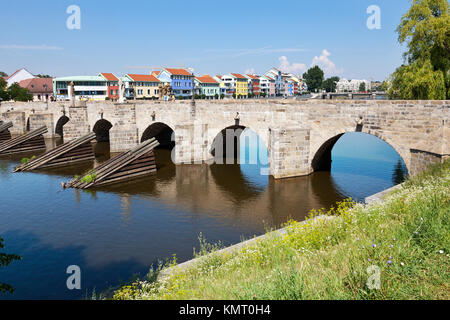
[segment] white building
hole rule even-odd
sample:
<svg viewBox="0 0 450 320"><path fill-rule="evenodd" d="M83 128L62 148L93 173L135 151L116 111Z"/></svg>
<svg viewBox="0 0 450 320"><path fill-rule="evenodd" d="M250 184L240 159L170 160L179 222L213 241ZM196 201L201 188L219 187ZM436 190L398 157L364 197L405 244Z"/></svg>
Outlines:
<svg viewBox="0 0 450 320"><path fill-rule="evenodd" d="M35 76L26 70L26 69L23 68L18 70L9 76L5 78L6 81L8 85L8 87L15 83L19 83L24 80L36 78Z"/></svg>
<svg viewBox="0 0 450 320"><path fill-rule="evenodd" d="M74 100L104 100L108 97L107 90L108 90L107 81L103 77L99 76L72 76L74 77L54 78L53 81L53 85L54 97L58 100L72 100L71 88L71 84L73 81L74 86L73 90L75 95Z"/></svg>
<svg viewBox="0 0 450 320"><path fill-rule="evenodd" d="M360 87L362 83L365 83L365 91L369 91L371 89L371 85L370 81L364 79L362 80L358 80L356 79L348 80L344 78L340 79L336 86L336 92L340 93L349 92L358 92L360 91Z"/></svg>

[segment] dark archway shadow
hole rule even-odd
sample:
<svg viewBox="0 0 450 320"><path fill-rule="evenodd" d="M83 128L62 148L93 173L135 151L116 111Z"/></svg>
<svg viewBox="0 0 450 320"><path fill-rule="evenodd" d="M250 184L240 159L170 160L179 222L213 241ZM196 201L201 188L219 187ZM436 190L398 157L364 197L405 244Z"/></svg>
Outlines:
<svg viewBox="0 0 450 320"><path fill-rule="evenodd" d="M167 149L171 150L175 147L174 136L174 130L170 127L164 123L157 122L148 126L143 133L141 139L141 143L154 137L160 144L159 149Z"/></svg>
<svg viewBox="0 0 450 320"><path fill-rule="evenodd" d="M110 130L113 126L110 121L103 119L99 119L95 124L93 130L94 133L96 133L96 138L97 142L109 142L110 136L109 134Z"/></svg>
<svg viewBox="0 0 450 320"><path fill-rule="evenodd" d="M63 115L65 116L60 117L58 121L57 122L55 129L55 134L59 135L63 140L64 138L64 136L63 127L66 123L70 121L70 120L67 116Z"/></svg>
<svg viewBox="0 0 450 320"><path fill-rule="evenodd" d="M344 135L344 132L326 141L319 149L316 153L312 161L312 167L314 171L330 171L332 164L332 150L337 141Z"/></svg>
<svg viewBox="0 0 450 320"><path fill-rule="evenodd" d="M222 130L218 133L213 141L211 148L209 152L215 158L216 162L231 163L238 163L235 160L240 158L240 140L242 132L247 129L247 127L236 124L235 125L227 127ZM232 147L228 146L229 150L227 149L227 145L229 145L232 144ZM228 154L230 150L233 154Z"/></svg>

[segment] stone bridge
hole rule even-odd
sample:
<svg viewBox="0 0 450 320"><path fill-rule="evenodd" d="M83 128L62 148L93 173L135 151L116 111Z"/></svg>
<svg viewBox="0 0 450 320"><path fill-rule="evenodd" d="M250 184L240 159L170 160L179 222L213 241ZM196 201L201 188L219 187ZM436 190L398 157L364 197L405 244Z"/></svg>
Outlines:
<svg viewBox="0 0 450 320"><path fill-rule="evenodd" d="M122 104L110 102L58 102L0 103L0 120L14 122L11 134L19 134L46 124L49 129L49 137L59 135L66 141L74 139L91 131L95 131L99 139L109 140L112 153L124 151L153 136L161 138L168 132L174 132L175 141L174 158L177 164L210 161L213 157L211 151L216 137L226 128L248 128L257 133L268 149L270 173L275 179L306 175L318 170L330 169L331 163L331 151L335 143L344 133L358 131L376 136L391 145L402 158L411 176L421 171L430 163L441 162L450 156L450 101L399 101L377 100L360 101L340 100L200 100L193 107L190 101L161 102L138 101Z"/></svg>

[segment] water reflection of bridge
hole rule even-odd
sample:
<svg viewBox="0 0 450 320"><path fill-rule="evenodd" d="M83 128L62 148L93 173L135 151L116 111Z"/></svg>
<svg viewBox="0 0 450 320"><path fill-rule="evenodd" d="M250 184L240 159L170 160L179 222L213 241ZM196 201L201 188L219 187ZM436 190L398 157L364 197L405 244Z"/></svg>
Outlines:
<svg viewBox="0 0 450 320"><path fill-rule="evenodd" d="M209 217L218 220L227 225L242 225L249 226L257 232L263 232L265 226L278 226L291 218L298 220L303 220L311 209L330 206L342 198L329 172L318 172L308 176L279 180L268 177L263 185L254 183L252 179L245 175L239 164L217 165L174 165L171 160L170 150L155 150L158 169L156 174L140 179L87 191L95 199L97 192L114 193L121 197L123 216L127 217L131 211L130 207L136 199L163 202L167 207L179 208L195 216ZM107 144L100 143L93 145L97 155L96 161L74 166L41 170L28 174L40 174L72 177L90 169L109 157ZM75 198L77 202L81 201L81 193L86 191L72 190L67 192L75 192ZM20 161L21 155L9 158L14 162Z"/></svg>
<svg viewBox="0 0 450 320"><path fill-rule="evenodd" d="M125 200L121 203L131 205L133 198L155 200L163 202L167 206L179 207L193 215L208 216L212 218L221 220L225 223L235 225L244 224L252 227L263 232L265 226L278 226L291 218L298 220L303 220L309 211L314 208L328 207L342 198L336 188L329 172L319 172L310 176L280 180L268 178L266 187L254 185L251 180L246 178L239 165L182 165L176 166L170 163L170 156L168 150L159 150L157 157L158 161L165 163L165 167L160 168L156 175L123 184L111 186L97 190L117 193ZM122 210L130 210L125 206Z"/></svg>

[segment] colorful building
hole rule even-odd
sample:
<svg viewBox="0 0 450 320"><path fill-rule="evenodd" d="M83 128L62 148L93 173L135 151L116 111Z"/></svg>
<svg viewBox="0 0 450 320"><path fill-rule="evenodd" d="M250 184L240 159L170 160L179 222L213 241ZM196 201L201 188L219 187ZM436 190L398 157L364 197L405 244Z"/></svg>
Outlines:
<svg viewBox="0 0 450 320"><path fill-rule="evenodd" d="M220 83L212 77L208 75L204 75L200 77L195 77L194 82L195 80L195 94L199 95L200 96L204 96L207 98L218 98L220 95Z"/></svg>
<svg viewBox="0 0 450 320"><path fill-rule="evenodd" d="M104 100L108 97L107 92L108 89L107 82L103 77L99 76L72 76L68 77L54 78L53 81L53 91L54 97L58 100L72 100L72 94L70 84L73 83L74 85L73 92L74 90L74 99L79 100Z"/></svg>
<svg viewBox="0 0 450 320"><path fill-rule="evenodd" d="M281 96L285 95L286 90L282 72L278 69L276 68L272 68L263 75L268 76L272 79L275 80L275 95L277 96Z"/></svg>
<svg viewBox="0 0 450 320"><path fill-rule="evenodd" d="M233 96L239 99L240 98L244 98L248 97L248 78L240 74L236 73L231 73L226 75L222 76L222 81L224 82L226 89L226 95L229 96Z"/></svg>
<svg viewBox="0 0 450 320"><path fill-rule="evenodd" d="M119 98L119 79L112 73L100 73L99 76L104 78L106 82L107 86L107 94L109 99L114 100L118 100Z"/></svg>
<svg viewBox="0 0 450 320"><path fill-rule="evenodd" d="M251 94L257 97L259 97L261 93L260 81L260 77L259 76L247 74L246 76L248 79L248 88L249 94Z"/></svg>
<svg viewBox="0 0 450 320"><path fill-rule="evenodd" d="M172 68L165 68L159 73L158 77L159 81L165 83L169 83L171 86L173 95L176 97L188 98L192 97L194 88L194 75L188 71L182 68L178 69Z"/></svg>
<svg viewBox="0 0 450 320"><path fill-rule="evenodd" d="M264 92L266 97L275 97L276 95L276 83L275 79L274 79L269 76L265 75L265 76L260 77L261 88L263 88L260 90L265 90L262 92Z"/></svg>
<svg viewBox="0 0 450 320"><path fill-rule="evenodd" d="M149 75L143 74L128 74L124 76L126 77L125 82L128 82L129 90L130 94L129 95L134 97L134 99L154 99L159 98L159 86L160 82L155 76L148 74Z"/></svg>
<svg viewBox="0 0 450 320"><path fill-rule="evenodd" d="M222 75L216 74L213 78L217 81L219 82L220 94L221 98L222 97L226 96L226 93L227 89L224 82L222 80Z"/></svg>

